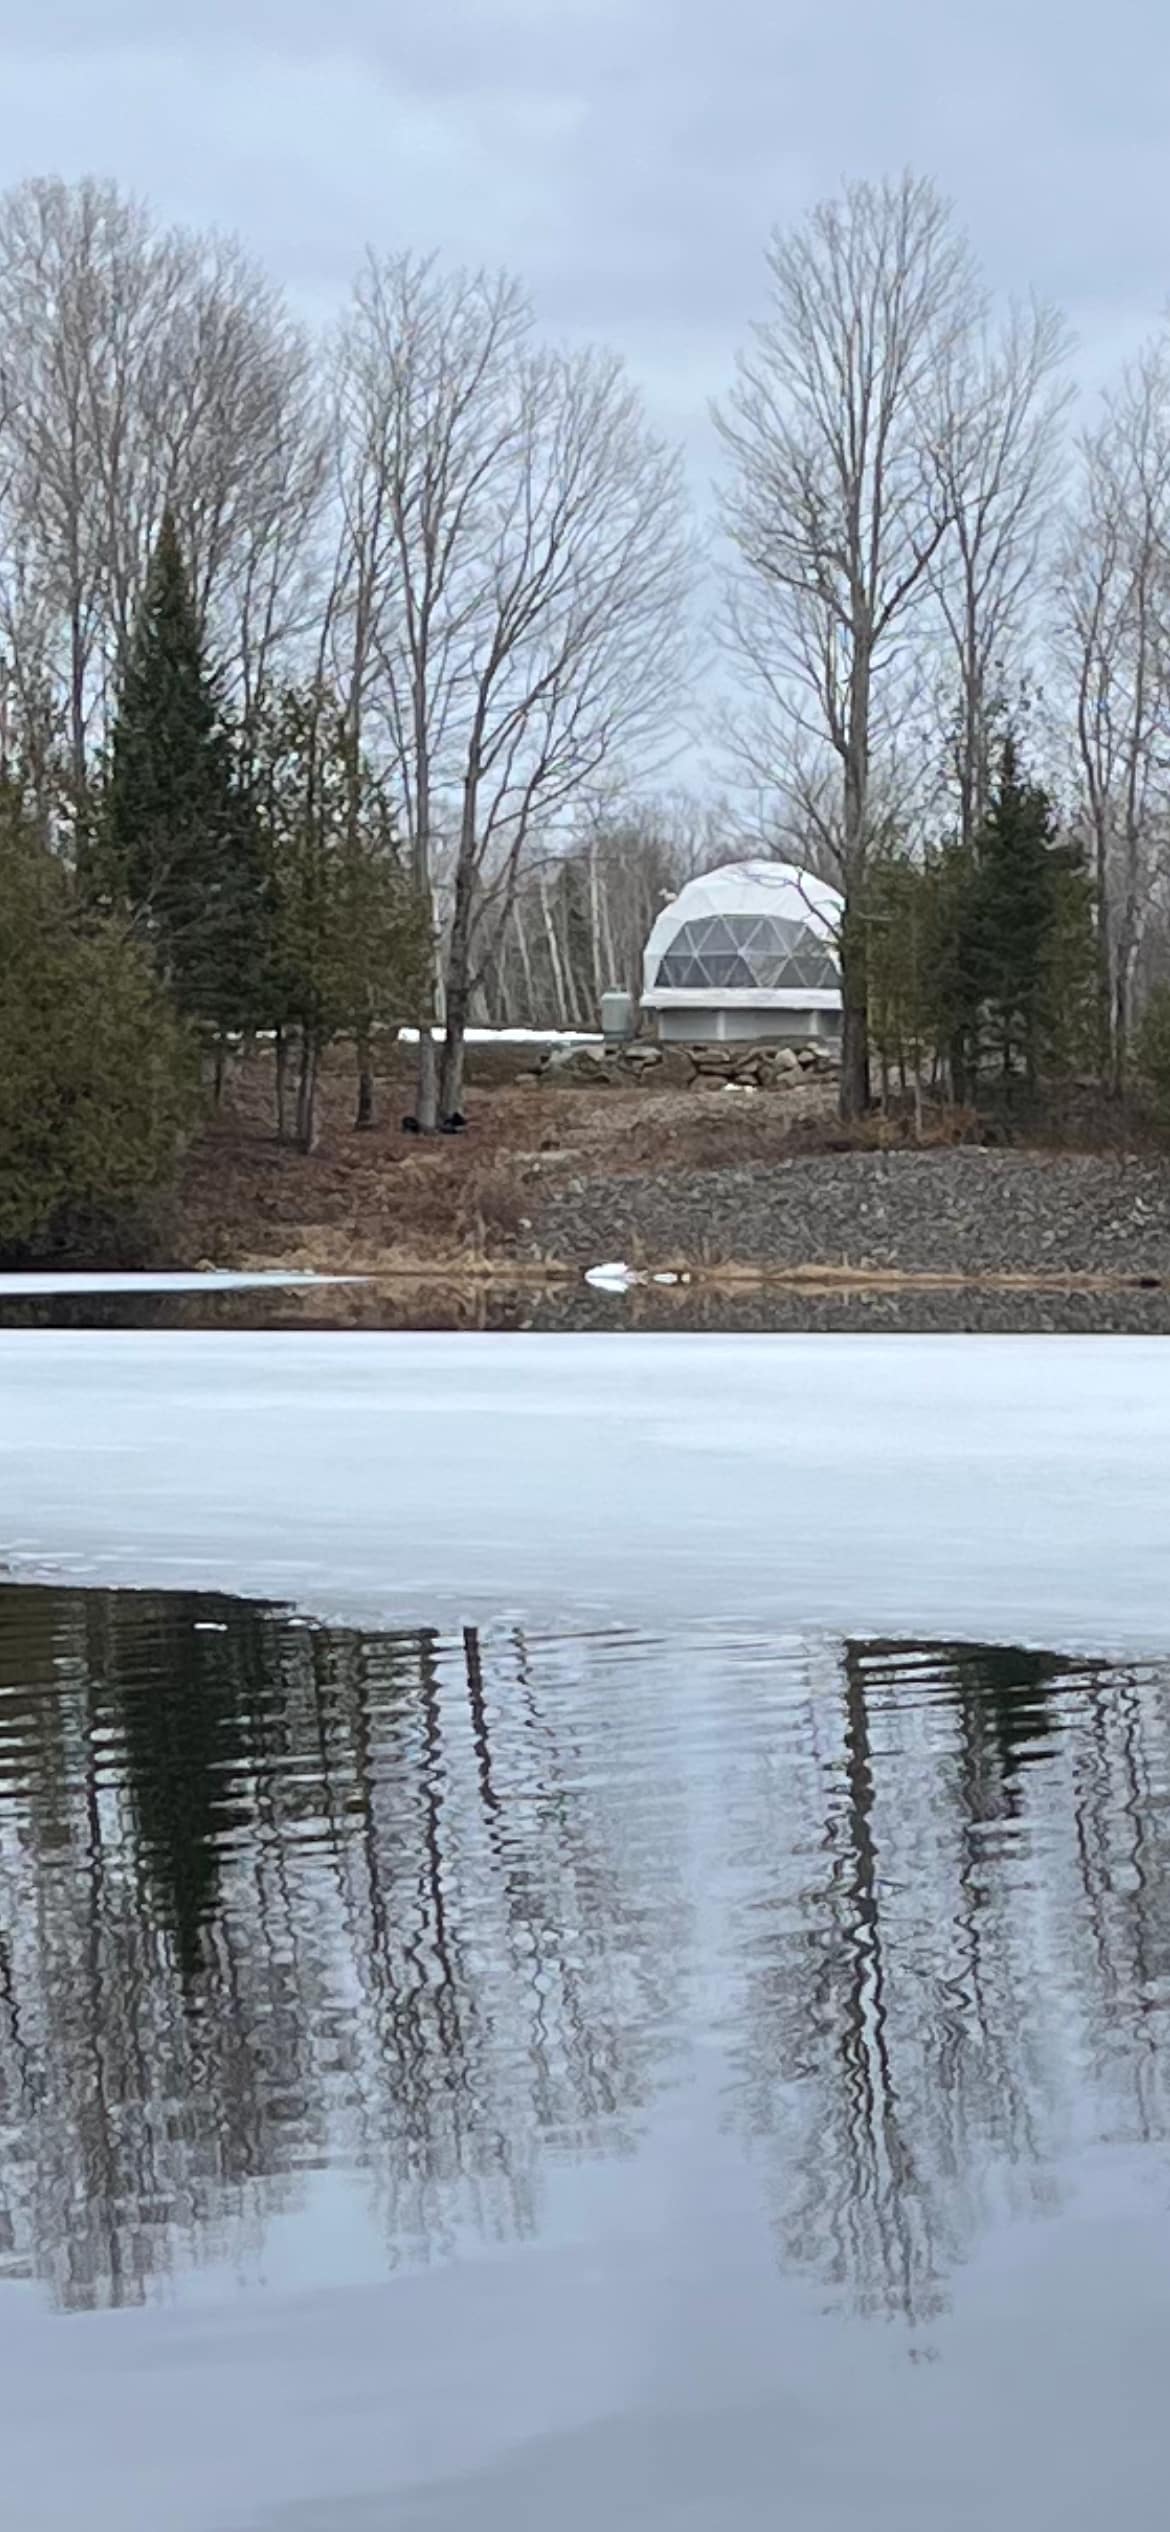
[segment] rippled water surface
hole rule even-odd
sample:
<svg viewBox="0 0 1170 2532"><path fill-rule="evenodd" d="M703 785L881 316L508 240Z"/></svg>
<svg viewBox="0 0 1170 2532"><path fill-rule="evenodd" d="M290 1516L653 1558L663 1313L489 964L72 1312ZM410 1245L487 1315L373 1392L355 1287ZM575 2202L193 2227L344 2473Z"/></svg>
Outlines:
<svg viewBox="0 0 1170 2532"><path fill-rule="evenodd" d="M332 1631L238 1600L0 1588L0 2443L10 2532L374 2532L382 2527L808 2527L1149 2528L1164 2521L1170 2297L1170 1678L1004 1647L783 1640L700 1630L675 1638Z"/></svg>

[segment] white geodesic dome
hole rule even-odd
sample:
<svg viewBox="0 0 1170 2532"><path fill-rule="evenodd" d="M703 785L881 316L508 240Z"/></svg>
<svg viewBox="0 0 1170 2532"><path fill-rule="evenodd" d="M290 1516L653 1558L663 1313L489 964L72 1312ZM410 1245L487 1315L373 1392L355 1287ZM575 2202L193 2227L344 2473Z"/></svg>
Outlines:
<svg viewBox="0 0 1170 2532"><path fill-rule="evenodd" d="M677 1004L747 1004L832 1011L840 1006L840 977L836 946L844 904L836 890L792 864L758 860L724 866L693 880L659 913L644 952L643 1003L651 1009Z"/></svg>

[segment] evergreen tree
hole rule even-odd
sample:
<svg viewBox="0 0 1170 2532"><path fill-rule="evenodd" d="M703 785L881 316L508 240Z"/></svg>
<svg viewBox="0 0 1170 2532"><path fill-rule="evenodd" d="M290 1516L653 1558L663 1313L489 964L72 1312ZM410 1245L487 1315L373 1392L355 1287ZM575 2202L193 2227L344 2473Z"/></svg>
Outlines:
<svg viewBox="0 0 1170 2532"><path fill-rule="evenodd" d="M1082 998L1091 968L1091 907L1078 849L1058 839L1057 817L1047 791L1024 776L1013 736L1005 741L993 796L956 891L957 932L954 983L956 1033L966 1038L968 1062L977 1070L980 1051L991 1050L1005 1081L1023 1072L1031 1084L1059 1044L1070 1044L1076 1015L1071 1006Z"/></svg>
<svg viewBox="0 0 1170 2532"><path fill-rule="evenodd" d="M215 676L209 668L174 518L168 510L160 528L119 699L104 820L105 876L110 894L129 908L153 947L160 971L182 1010L223 1030L253 1021L265 923L262 863L254 820L235 783L231 745Z"/></svg>
<svg viewBox="0 0 1170 2532"><path fill-rule="evenodd" d="M0 1241L0 1259L23 1263L42 1255L71 1255L97 1262L147 1240L155 1208L169 1188L197 1109L190 1043L140 946L124 930L80 910L72 876L10 786L0 780Z"/></svg>
<svg viewBox="0 0 1170 2532"><path fill-rule="evenodd" d="M384 801L366 766L355 757L345 715L336 697L319 684L289 688L271 701L258 735L257 818L267 865L271 926L265 982L265 1015L276 1031L278 1133L285 1132L286 1067L290 1032L298 1041L297 1139L306 1150L314 1145L320 1068L326 1050L340 1035L352 1038L370 1078L372 1033L416 1016L432 956L430 908L402 868ZM367 1092L357 1122L369 1122Z"/></svg>

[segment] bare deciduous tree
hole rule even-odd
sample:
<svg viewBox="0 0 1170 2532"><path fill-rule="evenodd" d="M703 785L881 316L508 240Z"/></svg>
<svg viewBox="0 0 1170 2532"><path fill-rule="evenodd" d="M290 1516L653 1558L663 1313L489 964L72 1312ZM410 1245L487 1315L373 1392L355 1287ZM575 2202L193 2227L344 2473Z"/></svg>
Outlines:
<svg viewBox="0 0 1170 2532"><path fill-rule="evenodd" d="M524 852L624 758L641 756L677 715L684 662L689 549L680 461L649 433L619 363L602 354L548 351L535 344L531 309L507 279L445 274L408 256L367 267L343 336L342 361L351 431L350 513L360 527L373 647L379 664L378 706L401 792L417 885L446 895L443 1080L434 1084L428 1027L422 1027L418 1122L426 1130L460 1104L464 1033L473 993L510 913Z"/></svg>
<svg viewBox="0 0 1170 2532"><path fill-rule="evenodd" d="M983 305L971 259L946 206L928 183L907 176L899 182L856 184L771 243L771 310L739 362L736 386L717 419L729 461L723 516L738 564L730 607L733 648L762 696L777 788L821 800L822 843L833 850L844 894L842 1107L850 1115L869 1103L863 892L869 853L888 815L881 740L902 718L909 640L955 506L943 452L955 422L945 389ZM833 795L824 788L826 753L835 767Z"/></svg>
<svg viewBox="0 0 1170 2532"><path fill-rule="evenodd" d="M1170 674L1170 346L1162 336L1148 346L1107 401L1103 419L1081 442L1078 482L1057 577L1058 647L1071 689L1076 742L1095 872L1103 1041L1110 1049L1115 1080L1125 1073L1133 976L1155 877L1170 855L1170 762L1166 726Z"/></svg>
<svg viewBox="0 0 1170 2532"><path fill-rule="evenodd" d="M987 811L996 713L1026 661L1036 617L1040 561L1059 485L1063 421L1073 389L1059 376L1068 354L1067 330L1060 313L1038 301L1012 310L998 334L961 337L941 383L944 422L937 446L944 508L954 522L931 567L945 636L944 689L957 695L950 753L963 843L969 842Z"/></svg>
<svg viewBox="0 0 1170 2532"><path fill-rule="evenodd" d="M338 414L342 501L349 542L342 577L353 708L369 710L371 668L379 667L378 711L397 778L414 883L435 904L437 936L439 867L448 838L445 826L478 592L467 558L482 545L497 472L508 440L507 385L524 345L525 309L516 285L479 276L440 281L428 261L403 256L381 265L371 258L359 283L340 344ZM427 1131L438 1121L438 1084L432 1028L442 1004L442 980L437 963L420 1020L417 1122Z"/></svg>
<svg viewBox="0 0 1170 2532"><path fill-rule="evenodd" d="M521 876L510 915L485 977L485 1017L498 1022L596 1028L601 994L612 985L640 994L645 943L661 907L695 874L734 857L737 839L726 808L675 794L626 806L614 801L589 814L561 851L530 862Z"/></svg>
<svg viewBox="0 0 1170 2532"><path fill-rule="evenodd" d="M159 523L168 504L179 521L203 613L240 710L251 710L277 646L304 622L304 568L322 475L322 442L312 350L268 281L231 241L155 229L144 207L106 182L24 184L0 199L0 326L7 389L0 429L0 627L12 685L41 719L49 695L75 805L81 802L135 616Z"/></svg>

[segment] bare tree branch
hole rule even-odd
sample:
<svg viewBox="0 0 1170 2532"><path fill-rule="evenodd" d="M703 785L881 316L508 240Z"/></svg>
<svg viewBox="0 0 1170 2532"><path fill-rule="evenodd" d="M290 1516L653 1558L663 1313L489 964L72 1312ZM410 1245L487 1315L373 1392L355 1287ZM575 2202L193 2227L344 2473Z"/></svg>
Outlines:
<svg viewBox="0 0 1170 2532"><path fill-rule="evenodd" d="M398 776L417 884L447 898L446 959L441 982L447 1025L442 1107L457 1105L469 1002L506 926L524 854L619 760L641 763L678 715L683 688L690 556L680 462L649 433L619 363L599 353L568 355L538 346L527 301L507 277L440 273L433 264L403 257L367 267L343 333L339 360L345 436L344 509L351 528L354 586L362 588L378 682L371 706ZM418 1120L434 1123L436 1086L428 1076L425 1031Z"/></svg>
<svg viewBox="0 0 1170 2532"><path fill-rule="evenodd" d="M875 779L883 736L900 718L904 630L923 608L944 541L955 523L955 493L945 452L957 419L947 392L984 305L969 253L933 187L909 176L896 183L850 185L840 200L821 204L794 232L775 235L768 255L772 310L738 363L737 383L717 420L729 461L722 513L736 560L729 626L734 655L761 692L767 746L777 751L773 787L809 802L826 797L826 760L836 764L837 802L820 827L836 856L845 896L843 1106L852 1113L868 1101L868 1038L860 897L876 827Z"/></svg>
<svg viewBox="0 0 1170 2532"><path fill-rule="evenodd" d="M1096 878L1103 1025L1118 1079L1124 1071L1134 975L1155 880L1170 864L1167 710L1170 699L1170 343L1161 335L1146 348L1107 401L1101 424L1082 439L1070 521L1056 576L1057 650L1069 691Z"/></svg>

